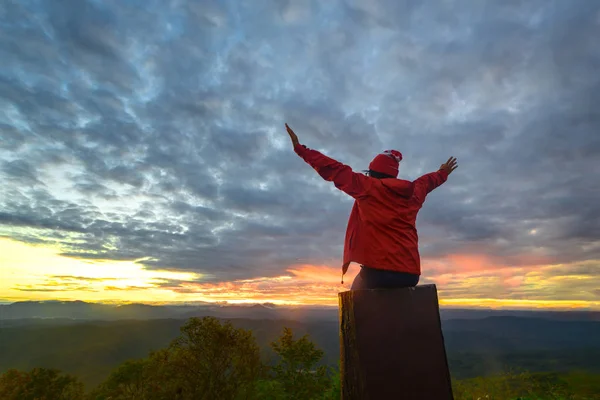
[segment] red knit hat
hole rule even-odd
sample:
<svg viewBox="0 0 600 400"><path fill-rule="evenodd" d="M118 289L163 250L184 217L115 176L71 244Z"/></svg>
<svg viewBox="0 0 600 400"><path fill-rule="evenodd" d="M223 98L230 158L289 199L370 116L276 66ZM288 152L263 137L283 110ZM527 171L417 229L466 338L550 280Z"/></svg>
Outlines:
<svg viewBox="0 0 600 400"><path fill-rule="evenodd" d="M402 155L399 151L395 150L387 150L382 153L378 155L373 159L369 165L369 169L374 171L396 177L398 176L399 163L402 159Z"/></svg>

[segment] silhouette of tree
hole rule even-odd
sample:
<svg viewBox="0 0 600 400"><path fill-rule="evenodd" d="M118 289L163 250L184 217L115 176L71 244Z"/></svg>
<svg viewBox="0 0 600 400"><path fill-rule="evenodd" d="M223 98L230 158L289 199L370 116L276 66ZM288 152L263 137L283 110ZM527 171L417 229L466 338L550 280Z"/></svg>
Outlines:
<svg viewBox="0 0 600 400"><path fill-rule="evenodd" d="M331 381L327 374L327 367L317 365L322 358L324 353L319 349L309 339L308 335L304 335L299 340L294 340L292 330L285 327L282 336L277 340L271 343L272 348L280 358L279 363L273 367L274 377L283 387L288 397L299 400L321 398L330 385Z"/></svg>

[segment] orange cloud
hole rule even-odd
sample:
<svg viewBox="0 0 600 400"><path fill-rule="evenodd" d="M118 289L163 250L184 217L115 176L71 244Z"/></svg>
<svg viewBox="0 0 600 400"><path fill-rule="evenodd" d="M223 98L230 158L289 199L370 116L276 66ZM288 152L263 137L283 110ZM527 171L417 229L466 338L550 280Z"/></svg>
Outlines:
<svg viewBox="0 0 600 400"><path fill-rule="evenodd" d="M341 266L333 267L322 265L313 265L303 264L294 266L288 268L287 271L294 275L296 279L314 282L321 282L328 283L335 282L336 280L341 282ZM354 268L350 268L345 277L349 276L353 278L359 270L361 268L355 265Z"/></svg>
<svg viewBox="0 0 600 400"><path fill-rule="evenodd" d="M274 277L261 277L250 279L216 283L200 282L181 282L170 288L176 293L196 294L198 299L209 301L252 302L270 302L274 303L336 305L337 301L337 293L349 289L354 275L358 272L359 267L350 268L344 286L340 284L341 274L341 267L331 267L323 265L316 265L300 264L294 265L287 269L288 274Z"/></svg>
<svg viewBox="0 0 600 400"><path fill-rule="evenodd" d="M435 269L422 277L421 284L433 283L437 284L442 304L460 306L531 308L599 308L600 304L591 286L587 287L591 297L583 297L567 286L560 288L554 286L567 282L564 278L553 283L551 278L540 281L539 271L546 267L513 267L500 264L484 256L454 255L447 258L435 260ZM183 282L171 289L177 292L197 295L199 299L210 301L247 302L265 302L296 304L312 304L333 305L337 304L337 293L349 289L355 276L359 270L359 266L353 265L346 276L345 285L340 285L341 269L337 266L300 264L291 266L286 270L287 274L275 277L260 277L252 279L219 283ZM546 287L553 288L549 292ZM437 273L441 270L447 272Z"/></svg>

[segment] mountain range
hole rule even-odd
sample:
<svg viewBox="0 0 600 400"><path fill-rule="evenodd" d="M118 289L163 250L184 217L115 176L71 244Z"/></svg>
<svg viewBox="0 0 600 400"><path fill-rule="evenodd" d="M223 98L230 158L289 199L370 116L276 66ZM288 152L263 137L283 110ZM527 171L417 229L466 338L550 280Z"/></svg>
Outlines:
<svg viewBox="0 0 600 400"><path fill-rule="evenodd" d="M171 318L184 319L191 317L213 316L220 318L268 319L302 321L338 321L338 307L278 306L269 303L248 305L203 303L179 305L111 304L92 303L81 301L26 301L0 305L0 322L3 326L19 324L18 319L63 319L65 324L70 320L116 320L137 319L142 320ZM443 320L459 319L463 320L480 319L490 317L519 317L578 321L600 321L600 312L592 311L538 311L441 308L440 313Z"/></svg>

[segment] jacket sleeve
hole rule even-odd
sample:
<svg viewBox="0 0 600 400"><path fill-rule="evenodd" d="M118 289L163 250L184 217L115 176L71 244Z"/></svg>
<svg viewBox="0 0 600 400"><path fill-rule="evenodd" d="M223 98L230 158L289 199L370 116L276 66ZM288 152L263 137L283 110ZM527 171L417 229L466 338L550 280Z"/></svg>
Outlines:
<svg viewBox="0 0 600 400"><path fill-rule="evenodd" d="M438 170L438 171L426 174L420 177L414 181L414 195L419 203L424 203L426 196L432 191L447 181L448 175L447 171L443 170Z"/></svg>
<svg viewBox="0 0 600 400"><path fill-rule="evenodd" d="M358 198L366 196L372 184L369 178L363 174L354 172L350 167L324 155L316 150L310 149L303 145L299 144L294 149L296 153L318 173L321 177L327 181L333 182L337 188L354 198Z"/></svg>

